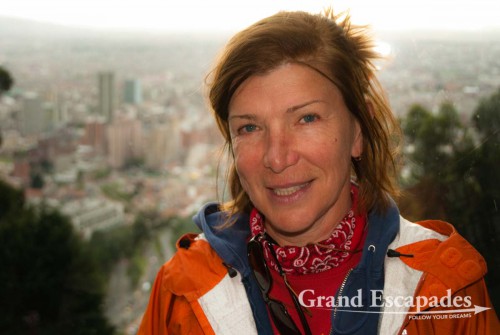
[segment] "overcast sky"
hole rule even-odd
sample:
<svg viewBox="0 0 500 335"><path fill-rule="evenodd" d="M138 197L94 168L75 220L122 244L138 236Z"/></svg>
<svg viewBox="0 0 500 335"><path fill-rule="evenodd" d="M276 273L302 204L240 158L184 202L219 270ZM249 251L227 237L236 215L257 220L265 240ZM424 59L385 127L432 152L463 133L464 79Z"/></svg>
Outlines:
<svg viewBox="0 0 500 335"><path fill-rule="evenodd" d="M355 23L370 24L376 29L387 30L404 30L418 28L469 30L500 27L500 0L418 0L414 1L400 0L262 0L109 0L0 0L0 16L20 17L55 23L89 27L173 31L235 31L243 28L259 19L281 10L303 10L316 13L332 3L336 12L349 9Z"/></svg>

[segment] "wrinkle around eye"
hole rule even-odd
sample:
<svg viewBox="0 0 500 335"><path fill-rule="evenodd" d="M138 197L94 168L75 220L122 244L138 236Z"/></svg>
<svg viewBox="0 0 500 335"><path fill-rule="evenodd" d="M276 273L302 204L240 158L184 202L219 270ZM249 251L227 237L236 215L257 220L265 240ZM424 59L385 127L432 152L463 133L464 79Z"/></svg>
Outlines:
<svg viewBox="0 0 500 335"><path fill-rule="evenodd" d="M250 125L245 125L239 128L238 131L240 133L251 133L256 131L257 130L257 126L252 124L248 124Z"/></svg>
<svg viewBox="0 0 500 335"><path fill-rule="evenodd" d="M307 124L315 122L319 120L320 119L319 115L311 113L312 114L307 114L305 115L300 119L299 123L303 124Z"/></svg>
<svg viewBox="0 0 500 335"><path fill-rule="evenodd" d="M249 135L256 132L259 128L257 125L253 124L244 124L244 125L236 127L235 126L236 130L233 132L234 136L244 136Z"/></svg>

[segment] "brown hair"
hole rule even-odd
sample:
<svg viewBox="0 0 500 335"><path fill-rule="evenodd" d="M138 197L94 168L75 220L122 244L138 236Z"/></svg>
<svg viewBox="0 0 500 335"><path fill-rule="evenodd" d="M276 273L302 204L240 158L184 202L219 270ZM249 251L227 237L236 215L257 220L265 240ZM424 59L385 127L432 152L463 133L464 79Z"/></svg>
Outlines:
<svg viewBox="0 0 500 335"><path fill-rule="evenodd" d="M373 62L380 56L374 51L374 44L365 27L351 25L349 15L335 16L330 8L321 15L315 15L304 12L281 12L257 22L234 36L229 42L209 78L209 99L219 128L225 139L227 153L231 163L226 177L232 199L223 205L223 209L232 214L248 212L252 205L248 196L241 186L232 158L231 138L228 125L228 109L232 96L240 85L251 76L268 72L285 63L298 63L309 66L331 80L339 89L349 110L361 126L364 141L362 159L352 159L353 173L359 186L359 210L385 210L389 204L389 195L395 195L399 192L396 183L396 144L400 137L400 129L386 98L375 76L375 66Z"/></svg>

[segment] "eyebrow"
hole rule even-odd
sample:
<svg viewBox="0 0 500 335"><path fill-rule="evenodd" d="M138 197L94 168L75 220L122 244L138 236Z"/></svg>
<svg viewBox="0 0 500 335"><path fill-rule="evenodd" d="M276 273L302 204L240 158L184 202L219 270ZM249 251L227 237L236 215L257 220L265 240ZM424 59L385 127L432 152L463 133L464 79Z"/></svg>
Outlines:
<svg viewBox="0 0 500 335"><path fill-rule="evenodd" d="M287 109L286 113L292 113L303 108L313 104L319 103L323 103L325 101L319 100L310 100L312 101L308 101L299 105L293 106Z"/></svg>
<svg viewBox="0 0 500 335"><path fill-rule="evenodd" d="M232 120L233 119L238 119L255 120L256 118L257 117L251 114L242 114L240 115L233 115L228 117L228 121Z"/></svg>
<svg viewBox="0 0 500 335"><path fill-rule="evenodd" d="M322 103L325 101L319 100L312 100L301 104L287 108L286 113L292 113L310 105L318 103ZM240 115L233 115L228 117L228 121L232 119L237 119L255 120L256 116L252 114L242 114Z"/></svg>

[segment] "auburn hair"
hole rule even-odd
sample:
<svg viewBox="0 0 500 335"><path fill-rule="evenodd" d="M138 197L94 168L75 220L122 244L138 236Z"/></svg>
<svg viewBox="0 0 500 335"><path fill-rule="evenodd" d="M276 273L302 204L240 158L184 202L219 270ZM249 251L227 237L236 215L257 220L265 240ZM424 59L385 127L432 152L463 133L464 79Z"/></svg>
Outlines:
<svg viewBox="0 0 500 335"><path fill-rule="evenodd" d="M231 198L221 206L231 215L249 211L252 206L250 199L242 187L233 160L230 132L228 122L229 106L232 96L241 84L251 76L267 73L285 63L297 63L308 66L323 75L335 84L340 91L347 107L360 124L363 137L363 153L361 159L352 159L352 176L359 187L358 209L366 211L376 210L383 211L389 206L390 196L398 195L398 187L396 181L397 163L397 149L401 133L398 122L391 110L386 97L375 75L376 67L374 63L380 56L375 50L375 44L369 33L368 28L351 24L349 14L335 15L331 8L318 15L304 12L281 12L261 20L238 33L228 42L213 70L207 77L208 98L218 126L225 140L225 148L229 161L228 169L225 176Z"/></svg>

